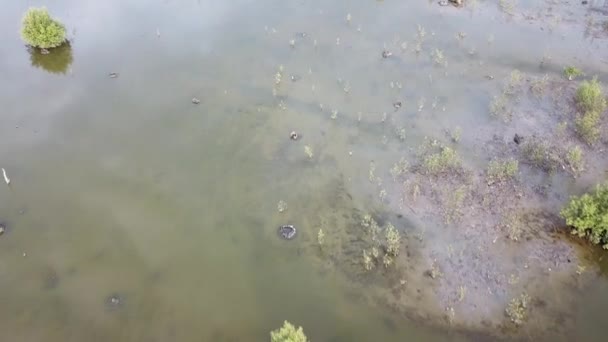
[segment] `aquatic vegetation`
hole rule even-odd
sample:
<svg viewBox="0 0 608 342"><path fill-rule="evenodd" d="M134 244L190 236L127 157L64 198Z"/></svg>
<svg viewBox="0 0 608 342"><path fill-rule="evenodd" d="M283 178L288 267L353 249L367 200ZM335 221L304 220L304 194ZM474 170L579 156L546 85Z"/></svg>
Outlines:
<svg viewBox="0 0 608 342"><path fill-rule="evenodd" d="M578 146L573 146L567 152L565 160L571 171L575 177L579 175L584 169L584 163L582 149Z"/></svg>
<svg viewBox="0 0 608 342"><path fill-rule="evenodd" d="M468 289L464 286L460 286L459 288L458 297L458 301L461 302L464 300L467 290Z"/></svg>
<svg viewBox="0 0 608 342"><path fill-rule="evenodd" d="M373 246L371 249L371 255L372 255L374 259L378 259L379 255L379 249L377 247Z"/></svg>
<svg viewBox="0 0 608 342"><path fill-rule="evenodd" d="M393 257L388 254L384 254L383 257L382 262L383 260L383 264L386 268L393 264L394 260L393 261Z"/></svg>
<svg viewBox="0 0 608 342"><path fill-rule="evenodd" d="M566 207L561 210L560 215L566 220L566 224L573 228L572 233L582 238L586 238L593 243L602 245L604 249L608 249L608 182L596 186L595 192L584 194L579 197L572 197Z"/></svg>
<svg viewBox="0 0 608 342"><path fill-rule="evenodd" d="M437 175L451 171L455 171L461 167L461 163L459 158L456 152L452 148L448 147L443 147L440 152L429 155L424 158L422 166L425 173L432 175Z"/></svg>
<svg viewBox="0 0 608 342"><path fill-rule="evenodd" d="M535 79L531 82L530 89L533 95L539 98L544 94L549 81L549 77L546 73L543 77Z"/></svg>
<svg viewBox="0 0 608 342"><path fill-rule="evenodd" d="M369 171L369 180L370 182L374 182L376 179L375 173L376 167L374 162L372 161L370 162Z"/></svg>
<svg viewBox="0 0 608 342"><path fill-rule="evenodd" d="M331 112L331 116L329 117L333 120L337 119L338 114L338 110L334 109Z"/></svg>
<svg viewBox="0 0 608 342"><path fill-rule="evenodd" d="M565 134L568 126L568 122L567 121L563 121L558 124L555 131L556 135L560 137L564 137Z"/></svg>
<svg viewBox="0 0 608 342"><path fill-rule="evenodd" d="M304 151L308 158L311 159L313 158L314 154L312 147L311 147L307 145L305 146L304 147Z"/></svg>
<svg viewBox="0 0 608 342"><path fill-rule="evenodd" d="M571 81L572 80L579 76L583 76L584 75L582 71L579 69L575 67L571 66L568 66L564 68L563 73L566 78Z"/></svg>
<svg viewBox="0 0 608 342"><path fill-rule="evenodd" d="M524 224L521 216L517 214L513 213L508 213L504 215L500 224L500 228L506 232L509 239L516 242L522 239L523 232L524 228Z"/></svg>
<svg viewBox="0 0 608 342"><path fill-rule="evenodd" d="M505 311L510 320L516 325L520 325L524 323L527 318L529 301L530 299L526 293L522 293L519 297L512 299L509 303Z"/></svg>
<svg viewBox="0 0 608 342"><path fill-rule="evenodd" d="M400 176L404 174L408 171L409 167L409 163L407 161L403 156L398 162L394 164L390 171L394 181Z"/></svg>
<svg viewBox="0 0 608 342"><path fill-rule="evenodd" d="M433 279L437 279L443 276L443 274L438 267L437 264L436 260L434 260L431 265L431 267L429 271L428 270L428 275Z"/></svg>
<svg viewBox="0 0 608 342"><path fill-rule="evenodd" d="M431 56L435 64L439 65L443 67L447 67L447 62L444 55L443 51L439 49L435 49L432 53Z"/></svg>
<svg viewBox="0 0 608 342"><path fill-rule="evenodd" d="M510 74L510 78L509 76L508 82L504 89L504 93L511 96L515 95L519 88L522 84L524 79L523 80L523 75L519 70L515 69Z"/></svg>
<svg viewBox="0 0 608 342"><path fill-rule="evenodd" d="M519 164L517 160L511 159L505 160L492 160L488 165L486 172L487 181L488 185L499 183L514 179L518 172L518 168Z"/></svg>
<svg viewBox="0 0 608 342"><path fill-rule="evenodd" d="M277 205L277 208L280 213L284 212L287 208L287 205L285 201L281 200L280 200Z"/></svg>
<svg viewBox="0 0 608 342"><path fill-rule="evenodd" d="M599 140L601 132L600 129L600 114L596 111L588 111L583 114L578 116L575 120L575 130L578 135L583 141L589 145L593 145Z"/></svg>
<svg viewBox="0 0 608 342"><path fill-rule="evenodd" d="M21 34L22 38L28 45L39 48L45 49L57 47L63 44L66 40L66 30L63 24L57 20L51 17L47 9L43 7L41 8L34 8L32 7L27 10L22 20L22 25Z"/></svg>
<svg viewBox="0 0 608 342"><path fill-rule="evenodd" d="M375 264L371 256L367 252L366 250L363 250L363 263L365 270L370 271L375 267Z"/></svg>
<svg viewBox="0 0 608 342"><path fill-rule="evenodd" d="M325 241L325 235L322 229L319 229L317 236L317 241L319 245L323 245Z"/></svg>
<svg viewBox="0 0 608 342"><path fill-rule="evenodd" d="M596 77L589 81L583 81L579 86L576 93L575 98L576 103L579 108L583 113L590 112L596 112L600 115L606 108L607 104L606 99L603 94L602 87L600 83Z"/></svg>
<svg viewBox="0 0 608 342"><path fill-rule="evenodd" d="M385 189L381 189L380 194L379 192L379 196L380 202L384 202L385 198L386 200L387 193Z"/></svg>
<svg viewBox="0 0 608 342"><path fill-rule="evenodd" d="M451 131L450 135L452 142L456 143L460 142L462 132L461 128L457 126L454 130Z"/></svg>
<svg viewBox="0 0 608 342"><path fill-rule="evenodd" d="M546 172L554 172L561 164L561 160L557 152L548 145L548 143L537 138L533 137L526 142L523 146L522 151L523 156L526 162Z"/></svg>
<svg viewBox="0 0 608 342"><path fill-rule="evenodd" d="M397 129L396 127L396 134L400 141L405 141L406 137L406 129L402 127L398 127Z"/></svg>
<svg viewBox="0 0 608 342"><path fill-rule="evenodd" d="M499 0L499 6L500 10L509 15L514 15L515 3L515 1L513 0Z"/></svg>
<svg viewBox="0 0 608 342"><path fill-rule="evenodd" d="M297 328L292 324L285 320L283 326L279 329L271 331L270 335L271 339L271 342L308 342L307 338L304 333L302 327Z"/></svg>
<svg viewBox="0 0 608 342"><path fill-rule="evenodd" d="M277 72L275 74L275 85L279 85L281 83L282 79L283 69L284 69L282 65L280 65Z"/></svg>
<svg viewBox="0 0 608 342"><path fill-rule="evenodd" d="M400 234L396 228L389 222L385 228L386 248L387 253L393 256L398 256L400 247L401 239Z"/></svg>
<svg viewBox="0 0 608 342"><path fill-rule="evenodd" d="M489 109L492 116L501 120L506 123L510 122L513 116L513 112L509 106L509 101L508 97L504 94L498 96L494 96Z"/></svg>

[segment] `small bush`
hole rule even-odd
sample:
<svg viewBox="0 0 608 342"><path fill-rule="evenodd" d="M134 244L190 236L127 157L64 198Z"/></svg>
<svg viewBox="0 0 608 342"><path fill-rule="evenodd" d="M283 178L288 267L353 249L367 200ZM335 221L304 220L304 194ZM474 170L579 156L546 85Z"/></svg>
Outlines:
<svg viewBox="0 0 608 342"><path fill-rule="evenodd" d="M522 151L524 159L530 164L546 172L554 172L561 163L561 160L557 152L546 143L536 138L534 138L525 143Z"/></svg>
<svg viewBox="0 0 608 342"><path fill-rule="evenodd" d="M570 168L571 172L573 173L575 177L579 175L584 169L584 165L583 154L582 149L578 146L574 146L568 150L566 157L566 162Z"/></svg>
<svg viewBox="0 0 608 342"><path fill-rule="evenodd" d="M66 40L66 32L65 27L61 23L50 16L46 8L30 8L25 14L22 20L22 27L21 34L24 41L31 46L41 48L53 48L62 45Z"/></svg>
<svg viewBox="0 0 608 342"><path fill-rule="evenodd" d="M560 213L565 220L567 225L573 227L572 233L580 237L584 237L595 244L601 244L606 249L608 249L608 182L597 186L594 193L589 194L585 194L579 197L573 197L565 208Z"/></svg>
<svg viewBox="0 0 608 342"><path fill-rule="evenodd" d="M565 77L569 80L572 80L579 76L583 76L583 72L579 69L575 67L571 66L566 66L568 67L565 67L563 72Z"/></svg>
<svg viewBox="0 0 608 342"><path fill-rule="evenodd" d="M605 110L607 105L605 97L604 97L601 85L597 78L595 78L590 81L585 81L581 82L576 94L575 99L577 104L582 113L592 112L596 112L600 114Z"/></svg>
<svg viewBox="0 0 608 342"><path fill-rule="evenodd" d="M283 327L279 329L275 330L270 333L271 338L271 342L308 342L307 338L303 332L302 326L296 329L294 325L285 320Z"/></svg>
<svg viewBox="0 0 608 342"><path fill-rule="evenodd" d="M449 147L443 147L441 151L437 153L429 155L424 159L423 164L423 168L425 172L429 174L436 175L450 171L454 171L460 168L461 164L457 154L454 150Z"/></svg>
<svg viewBox="0 0 608 342"><path fill-rule="evenodd" d="M600 114L596 111L587 111L582 115L577 118L575 122L575 129L580 138L587 144L592 145L597 142L600 137Z"/></svg>
<svg viewBox="0 0 608 342"><path fill-rule="evenodd" d="M385 232L386 242L387 244L386 249L387 253L393 256L398 256L401 242L401 237L397 229L390 223L388 223Z"/></svg>
<svg viewBox="0 0 608 342"><path fill-rule="evenodd" d="M527 317L528 306L529 302L529 297L526 293L522 293L519 298L513 298L509 303L505 311L507 315L514 324L519 326L524 323Z"/></svg>
<svg viewBox="0 0 608 342"><path fill-rule="evenodd" d="M488 185L504 182L513 179L516 175L518 171L518 161L513 159L507 160L494 160L489 163L487 171L487 179Z"/></svg>

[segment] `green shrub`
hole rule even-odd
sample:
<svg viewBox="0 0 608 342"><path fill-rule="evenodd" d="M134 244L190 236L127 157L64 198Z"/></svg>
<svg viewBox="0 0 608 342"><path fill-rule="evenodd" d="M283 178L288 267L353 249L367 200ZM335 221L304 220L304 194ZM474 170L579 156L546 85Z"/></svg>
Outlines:
<svg viewBox="0 0 608 342"><path fill-rule="evenodd" d="M525 143L522 149L523 156L526 162L546 172L553 172L561 165L561 159L556 150L544 141L543 141L535 137Z"/></svg>
<svg viewBox="0 0 608 342"><path fill-rule="evenodd" d="M566 161L571 170L575 177L579 175L584 169L584 165L583 154L582 149L578 146L574 146L569 149L566 156Z"/></svg>
<svg viewBox="0 0 608 342"><path fill-rule="evenodd" d="M596 112L600 114L605 110L607 105L605 97L604 97L601 85L597 78L595 78L590 81L585 81L581 82L576 94L575 99L578 106L582 113L586 113L591 111Z"/></svg>
<svg viewBox="0 0 608 342"><path fill-rule="evenodd" d="M560 214L566 221L567 225L573 227L572 233L580 237L585 237L594 244L601 244L606 249L608 249L608 182L597 186L594 193L589 194L585 194L579 197L573 197L567 206L562 210Z"/></svg>
<svg viewBox="0 0 608 342"><path fill-rule="evenodd" d="M450 171L454 171L460 168L461 164L457 154L452 148L448 147L443 147L441 152L436 153L429 155L424 159L423 164L423 168L425 172L429 174L436 175Z"/></svg>
<svg viewBox="0 0 608 342"><path fill-rule="evenodd" d="M303 332L302 326L297 329L293 325L286 320L283 325L280 329L275 330L270 333L271 337L271 342L307 342L307 339Z"/></svg>
<svg viewBox="0 0 608 342"><path fill-rule="evenodd" d="M575 122L575 129L580 138L585 142L590 145L592 145L597 142L600 137L600 114L596 111L587 111L582 115L577 118Z"/></svg>
<svg viewBox="0 0 608 342"><path fill-rule="evenodd" d="M493 160L489 163L487 171L487 181L489 185L496 183L500 183L514 178L518 171L518 161L513 159L506 160Z"/></svg>
<svg viewBox="0 0 608 342"><path fill-rule="evenodd" d="M65 27L61 23L50 16L46 8L30 8L25 14L22 20L22 27L21 34L24 41L31 46L41 48L52 48L62 45L66 40L66 32Z"/></svg>
<svg viewBox="0 0 608 342"><path fill-rule="evenodd" d="M579 76L583 76L583 72L579 69L575 67L571 66L566 66L568 67L565 67L563 72L565 77L569 80L572 80Z"/></svg>

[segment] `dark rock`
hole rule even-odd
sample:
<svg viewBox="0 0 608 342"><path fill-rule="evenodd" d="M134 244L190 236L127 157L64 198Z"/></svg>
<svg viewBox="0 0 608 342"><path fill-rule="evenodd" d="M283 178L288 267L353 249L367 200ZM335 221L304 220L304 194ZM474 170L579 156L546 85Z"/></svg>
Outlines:
<svg viewBox="0 0 608 342"><path fill-rule="evenodd" d="M587 5L588 3L588 1L587 0L583 0L581 3L583 4L581 5Z"/></svg>

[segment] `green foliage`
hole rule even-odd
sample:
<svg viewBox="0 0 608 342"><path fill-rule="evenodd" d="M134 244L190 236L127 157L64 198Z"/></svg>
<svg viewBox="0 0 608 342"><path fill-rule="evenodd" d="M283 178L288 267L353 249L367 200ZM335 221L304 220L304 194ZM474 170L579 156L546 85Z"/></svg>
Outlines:
<svg viewBox="0 0 608 342"><path fill-rule="evenodd" d="M511 300L506 309L506 314L515 325L519 325L523 324L527 317L528 306L529 302L529 297L525 292L518 297Z"/></svg>
<svg viewBox="0 0 608 342"><path fill-rule="evenodd" d="M575 129L580 138L585 142L590 145L592 145L597 142L600 137L600 114L596 111L587 111L582 115L577 118L575 122Z"/></svg>
<svg viewBox="0 0 608 342"><path fill-rule="evenodd" d="M580 237L585 237L594 244L601 244L606 249L608 249L608 182L597 186L594 193L589 194L585 194L579 197L573 197L567 206L562 210L560 214L566 221L567 225L573 227L572 233Z"/></svg>
<svg viewBox="0 0 608 342"><path fill-rule="evenodd" d="M583 72L579 69L575 67L571 66L566 66L568 67L565 67L563 72L565 77L569 80L572 80L579 76L583 76Z"/></svg>
<svg viewBox="0 0 608 342"><path fill-rule="evenodd" d="M574 146L569 149L566 156L566 162L570 168L571 172L573 173L575 177L579 175L584 169L584 165L583 154L582 149L578 146Z"/></svg>
<svg viewBox="0 0 608 342"><path fill-rule="evenodd" d="M518 171L518 161L513 159L506 160L493 160L489 163L487 171L487 181L489 185L496 183L504 182L514 178Z"/></svg>
<svg viewBox="0 0 608 342"><path fill-rule="evenodd" d="M604 97L601 85L597 78L595 78L590 81L582 81L576 93L575 100L579 108L583 113L592 112L596 112L600 114L605 110L607 105L605 97Z"/></svg>
<svg viewBox="0 0 608 342"><path fill-rule="evenodd" d="M443 147L440 152L429 155L423 159L423 169L427 174L436 175L447 172L451 171L455 171L461 167L461 163L459 157L453 149L449 147Z"/></svg>
<svg viewBox="0 0 608 342"><path fill-rule="evenodd" d="M283 327L279 329L275 330L270 333L271 338L271 342L306 342L308 341L305 335L304 335L302 327L296 329L294 325L285 320Z"/></svg>
<svg viewBox="0 0 608 342"><path fill-rule="evenodd" d="M401 237L397 229L389 222L387 225L385 232L386 242L386 249L387 253L391 256L397 256L399 253L400 245L401 241Z"/></svg>
<svg viewBox="0 0 608 342"><path fill-rule="evenodd" d="M522 150L523 156L526 161L532 165L546 172L554 172L561 163L561 160L556 151L545 142L533 137L525 143Z"/></svg>
<svg viewBox="0 0 608 342"><path fill-rule="evenodd" d="M21 34L24 41L31 46L41 48L53 48L62 45L66 40L66 32L65 27L61 23L50 16L46 8L29 8L22 20L22 27Z"/></svg>

